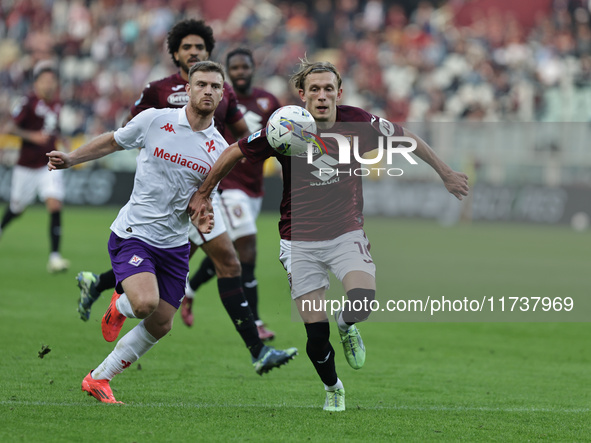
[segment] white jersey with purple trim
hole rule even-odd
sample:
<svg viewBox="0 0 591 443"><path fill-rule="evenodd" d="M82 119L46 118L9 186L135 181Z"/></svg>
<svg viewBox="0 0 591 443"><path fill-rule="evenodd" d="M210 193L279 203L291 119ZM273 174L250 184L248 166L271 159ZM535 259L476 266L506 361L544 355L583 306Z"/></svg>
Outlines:
<svg viewBox="0 0 591 443"><path fill-rule="evenodd" d="M121 238L136 237L155 247L164 248L178 247L187 243L190 218L186 211L191 197L210 171L213 164L228 145L212 123L206 130L194 132L191 128L186 115L186 107L178 109L167 108L145 110L132 119L126 126L117 130L114 135L116 143L124 149L141 148L138 158L133 190L129 201L120 211L110 229Z"/></svg>

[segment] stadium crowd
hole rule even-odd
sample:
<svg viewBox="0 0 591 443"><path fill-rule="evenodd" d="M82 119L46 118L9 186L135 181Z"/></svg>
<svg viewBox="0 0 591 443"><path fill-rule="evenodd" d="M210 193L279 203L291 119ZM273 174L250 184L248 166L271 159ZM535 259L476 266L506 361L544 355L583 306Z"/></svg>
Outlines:
<svg viewBox="0 0 591 443"><path fill-rule="evenodd" d="M454 10L462 1L439 2L421 1L409 12L395 1L377 0L317 0L305 2L241 0L225 20L211 20L217 42L213 58L222 61L228 51L238 46L252 47L257 65L258 79L285 104L297 102L287 82L299 57L306 53L309 59L329 59L345 74L345 102L386 116L393 121L455 121L463 119L493 121L565 121L569 116L556 107L547 106L552 90L587 88L591 83L591 33L589 8L584 0L552 0L548 9L535 14L534 26L527 28L509 14L483 14L466 27L454 26ZM130 107L148 81L176 72L164 48L167 30L178 20L187 17L204 18L203 12L196 3L188 0L132 0L121 3L115 0L21 0L3 2L0 11L0 117L6 118L14 102L32 83L31 71L37 61L48 58L58 60L61 79L62 127L65 135L94 135L119 127ZM591 115L578 113L578 121L589 121Z"/></svg>

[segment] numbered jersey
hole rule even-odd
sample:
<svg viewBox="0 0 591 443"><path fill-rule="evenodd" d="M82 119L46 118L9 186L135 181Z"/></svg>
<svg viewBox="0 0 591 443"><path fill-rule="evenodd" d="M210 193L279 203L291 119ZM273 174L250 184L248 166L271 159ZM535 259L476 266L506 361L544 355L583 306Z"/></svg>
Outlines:
<svg viewBox="0 0 591 443"><path fill-rule="evenodd" d="M61 107L61 103L57 101L46 102L33 94L33 93L21 99L13 109L12 114L14 121L19 128L28 131L42 131L51 135L49 141L43 145L39 145L23 140L17 164L25 167L34 168L44 167L47 163L47 158L45 154L55 149L57 136L59 135L59 129L58 124Z"/></svg>
<svg viewBox="0 0 591 443"><path fill-rule="evenodd" d="M159 109L164 108L180 108L188 104L189 99L185 89L187 81L183 79L179 72L168 77L149 83L144 89L140 97L131 108L131 116L135 116L146 109L155 108ZM226 124L231 124L240 120L243 116L238 107L235 93L231 85L225 82L224 85L224 94L214 114L214 122L217 130L224 135Z"/></svg>
<svg viewBox="0 0 591 443"><path fill-rule="evenodd" d="M280 105L276 97L270 93L259 88L253 88L250 96L237 95L238 105L243 115L251 134L265 126L270 116ZM242 191L251 197L260 197L264 194L263 185L263 170L264 160L251 163L247 161L238 163L220 183L219 187L221 190L228 189L237 189ZM234 142L232 134L226 129L225 137L229 144Z"/></svg>
<svg viewBox="0 0 591 443"><path fill-rule="evenodd" d="M268 144L264 127L250 136L239 141L239 146L247 159L255 162L275 155L282 167L283 177L283 196L280 209L281 217L279 224L281 238L287 240L318 241L330 240L351 231L362 229L363 223L363 207L362 174L356 173L361 165L352 154L348 164L339 164L339 146L333 137L323 137L323 153L316 149L310 163L306 153L301 156L286 156L279 154ZM380 138L387 136L402 136L403 128L357 107L345 106L337 106L336 124L330 131L339 133L347 142L346 149L352 152L351 140L355 140L361 155L380 147Z"/></svg>

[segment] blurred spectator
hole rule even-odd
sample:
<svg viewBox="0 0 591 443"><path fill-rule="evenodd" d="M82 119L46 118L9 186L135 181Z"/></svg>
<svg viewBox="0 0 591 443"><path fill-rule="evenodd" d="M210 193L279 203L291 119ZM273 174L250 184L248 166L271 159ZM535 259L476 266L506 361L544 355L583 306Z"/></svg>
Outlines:
<svg viewBox="0 0 591 443"><path fill-rule="evenodd" d="M238 45L253 46L261 82L268 80L275 93L286 101L297 103L297 98L284 80L292 73L298 59L306 54L310 59L330 57L347 75L347 100L356 105L385 113L392 120L460 120L477 116L486 120L549 120L569 117L587 120L589 115L568 111L573 104L567 100L554 100L553 110L546 106L547 96L556 88L591 88L591 36L589 2L581 0L554 0L546 3L549 9L535 12L531 29L523 27L516 14L480 11L466 26L454 25L454 10L464 2L396 2L392 0L312 0L292 2L286 0L266 1L242 0L228 15L228 22L214 22L220 57ZM172 23L188 16L201 18L201 9L189 0L131 0L123 3L112 0L23 0L3 3L0 10L0 117L5 117L10 106L31 84L31 67L41 59L58 58L62 81L63 127L66 134L92 133L118 127L125 110L149 81L175 72L172 63L159 60L166 33Z"/></svg>

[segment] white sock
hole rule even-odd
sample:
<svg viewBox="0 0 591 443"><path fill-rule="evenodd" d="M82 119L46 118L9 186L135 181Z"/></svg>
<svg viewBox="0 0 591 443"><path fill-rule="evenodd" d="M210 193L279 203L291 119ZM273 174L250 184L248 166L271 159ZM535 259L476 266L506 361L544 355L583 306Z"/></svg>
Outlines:
<svg viewBox="0 0 591 443"><path fill-rule="evenodd" d="M185 297L188 299L194 299L195 294L194 290L192 290L189 284L187 284L185 290Z"/></svg>
<svg viewBox="0 0 591 443"><path fill-rule="evenodd" d="M119 312L123 315L128 318L136 318L133 309L129 300L126 294L123 292L116 302L116 307Z"/></svg>
<svg viewBox="0 0 591 443"><path fill-rule="evenodd" d="M337 324L341 332L345 332L349 329L350 325L346 324L344 320L343 319L343 315L342 311L341 311L337 319Z"/></svg>
<svg viewBox="0 0 591 443"><path fill-rule="evenodd" d="M335 385L331 386L324 385L326 391L334 391L338 389L344 389L344 388L343 384L339 378L337 378L337 382Z"/></svg>
<svg viewBox="0 0 591 443"><path fill-rule="evenodd" d="M61 254L58 252L54 252L56 251L52 252L51 252L49 256L49 260L61 259Z"/></svg>
<svg viewBox="0 0 591 443"><path fill-rule="evenodd" d="M116 374L120 373L136 361L149 350L158 342L146 329L143 320L140 323L119 340L115 348L107 357L92 373L92 378L96 380L106 379L111 380Z"/></svg>

